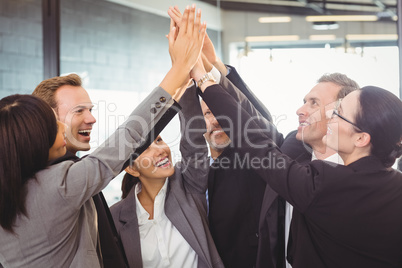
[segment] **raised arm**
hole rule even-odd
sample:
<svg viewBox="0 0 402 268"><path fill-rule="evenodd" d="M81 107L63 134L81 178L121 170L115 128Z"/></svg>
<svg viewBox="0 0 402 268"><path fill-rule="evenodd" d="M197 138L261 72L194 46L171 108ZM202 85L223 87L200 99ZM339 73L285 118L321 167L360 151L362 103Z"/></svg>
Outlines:
<svg viewBox="0 0 402 268"><path fill-rule="evenodd" d="M179 114L181 129L181 134L180 149L182 156L180 167L184 180L190 187L188 189L193 190L199 193L205 193L207 187L207 183L209 167L208 149L203 135L206 131L206 126L200 105L199 99L195 85L193 85L187 89L179 102L182 108Z"/></svg>
<svg viewBox="0 0 402 268"><path fill-rule="evenodd" d="M320 189L320 181L319 176L322 175L324 163L320 161L314 161L314 165L308 165L304 166L299 164L280 152L276 144L270 139L268 134L263 130L259 129L258 125L250 119L250 115L243 109L238 110L238 105L234 99L218 85L207 85L202 88L205 92L201 95L213 113L218 116L226 116L232 118L233 137L233 141L239 144L241 157L248 157L249 162L254 164L254 170L277 192L300 211L304 212L309 206L314 199L315 195ZM227 120L218 120L222 127L229 127ZM248 125L247 132L243 131L247 121ZM224 102L225 106L220 105Z"/></svg>
<svg viewBox="0 0 402 268"><path fill-rule="evenodd" d="M133 152L143 143L149 133L171 107L173 103L172 97L161 87L156 87L147 98L142 101L123 124L101 145L95 151L76 163L69 161L62 162L61 164L53 166L50 169L55 172L55 179L60 180L58 190L61 196L68 201L68 205L79 208L92 196L100 191L116 176L120 173L124 165L130 157ZM65 172L60 175L60 169L61 165Z"/></svg>
<svg viewBox="0 0 402 268"><path fill-rule="evenodd" d="M172 96L176 93L177 89L184 85L188 82L189 73L195 64L200 55L205 33L205 24L200 23L201 12L195 12L195 5L191 8L187 8L183 15L183 24L176 38L176 27L172 28L169 34L169 51L172 58L172 67L158 87L135 109L126 122L121 125L97 150L81 161L75 163L71 162L66 162L59 165L63 165L64 172L64 176L54 174L56 178L60 178L59 187L59 193L67 200L69 205L78 208L92 196L102 190L122 169L133 152L143 143L147 136L155 126L163 117L168 109L172 106L173 102ZM60 169L52 167L56 173L60 173Z"/></svg>
<svg viewBox="0 0 402 268"><path fill-rule="evenodd" d="M233 97L235 101L239 103L241 108L245 110L254 120L258 125L261 129L265 129L271 132L269 137L279 146L281 146L284 140L283 136L272 123L273 122L269 120L263 115L260 112L249 98L242 92L226 77L222 76L219 84L227 93Z"/></svg>
<svg viewBox="0 0 402 268"><path fill-rule="evenodd" d="M230 72L228 73L227 67L221 60L217 55L213 44L208 35L206 34L202 50L203 61L205 70L210 73L213 65L222 75L220 83L225 90L228 88L226 86L229 82L225 80L226 75L228 80L233 83L236 88L236 90L228 93L234 93L236 94L235 98L242 104L245 104L243 108L247 111L254 117L256 111L262 115L262 117L271 122L272 122L272 117L269 111L263 104L252 92L246 84L241 78L234 67L229 66ZM168 13L172 20L180 27L181 23L182 15L180 11L177 6L169 8ZM242 96L237 96L239 91L242 93ZM276 142L281 142L280 140L276 140ZM261 123L265 123L262 120Z"/></svg>

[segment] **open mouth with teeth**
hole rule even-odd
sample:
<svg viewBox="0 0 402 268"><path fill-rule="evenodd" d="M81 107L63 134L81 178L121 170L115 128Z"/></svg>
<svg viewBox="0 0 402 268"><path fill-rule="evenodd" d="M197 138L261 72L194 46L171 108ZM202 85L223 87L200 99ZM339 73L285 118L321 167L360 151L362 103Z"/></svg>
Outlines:
<svg viewBox="0 0 402 268"><path fill-rule="evenodd" d="M157 167L161 167L164 168L169 167L171 163L170 162L168 158L169 157L166 157L162 159L157 162L156 162L155 166Z"/></svg>
<svg viewBox="0 0 402 268"><path fill-rule="evenodd" d="M301 122L300 121L299 126L304 127L309 125L309 123L305 122Z"/></svg>
<svg viewBox="0 0 402 268"><path fill-rule="evenodd" d="M90 136L91 130L80 130L79 129L78 134L83 136L88 137Z"/></svg>
<svg viewBox="0 0 402 268"><path fill-rule="evenodd" d="M216 135L224 133L225 132L221 129L215 129L211 131L210 130L210 135L212 135L212 134Z"/></svg>

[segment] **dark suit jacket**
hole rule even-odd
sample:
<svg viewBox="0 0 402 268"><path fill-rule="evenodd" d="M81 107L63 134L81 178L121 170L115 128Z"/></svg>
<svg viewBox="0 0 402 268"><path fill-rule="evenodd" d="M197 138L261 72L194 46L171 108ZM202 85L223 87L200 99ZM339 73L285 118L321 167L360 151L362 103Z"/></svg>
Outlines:
<svg viewBox="0 0 402 268"><path fill-rule="evenodd" d="M215 161L211 167L208 183L210 229L219 253L226 267L255 267L257 260L257 254L264 267L274 267L276 256L278 233L278 205L277 194L271 190L266 206L269 211L269 215L266 228L261 232L259 228L260 211L266 185L254 171L248 158L238 158L238 144L232 143ZM220 83L225 90L236 99L238 105L247 111L257 121L261 129L266 129L271 117L264 105L254 96L241 79L234 68L232 66L228 77L222 77ZM274 138L276 142L282 143L283 139L282 135L275 130L271 129L270 136ZM261 250L261 254L257 253Z"/></svg>
<svg viewBox="0 0 402 268"><path fill-rule="evenodd" d="M297 254L293 259L293 267L402 267L402 212L402 178L402 173L384 166L377 157L371 156L364 157L347 166L339 165L335 167L323 161L313 161L308 165L302 165L282 154L268 136L263 131L250 134L248 139L257 145L266 147L257 149L249 147L244 149L242 153L259 158L269 157L281 164L273 168L258 168L254 170L263 177L269 185L289 202L301 213L301 219L304 225L298 230L306 240L296 242ZM235 100L221 89L217 84L207 88L203 96L212 112L216 115L224 115L233 118L238 117ZM239 142L244 138L235 131L234 141ZM237 120L233 120L235 130L242 127ZM249 117L247 112L241 111L241 117ZM227 128L227 122L220 120L222 126ZM222 100L226 106L222 107ZM254 127L258 125L251 123Z"/></svg>
<svg viewBox="0 0 402 268"><path fill-rule="evenodd" d="M267 243L270 241L270 247L276 259L275 263L277 268L285 267L286 264L285 259L285 209L286 201L280 196L278 196L278 226L276 234L269 226L272 226L271 220L272 216L269 210L270 210L272 200L277 194L271 187L267 187L265 191L260 216L260 244L258 252L259 252L257 260L257 267L262 268L267 267L267 250L269 250ZM282 152L291 158L301 162L310 161L311 159L311 148L296 139L297 131L292 131L287 135L282 144L277 144Z"/></svg>
<svg viewBox="0 0 402 268"><path fill-rule="evenodd" d="M258 249L256 266L261 268L272 267L276 267L280 268L285 266L285 202L270 186L266 186L262 201L261 208L259 223ZM305 159L311 160L311 148L296 139L296 135L297 131L293 131L287 135L284 141L279 134L275 133L278 138L275 141L278 146L280 146L282 152L294 159L301 161ZM262 115L272 124L272 117L270 113L263 103L255 96L241 78L234 67L228 66L230 71L227 77L247 98L258 111Z"/></svg>

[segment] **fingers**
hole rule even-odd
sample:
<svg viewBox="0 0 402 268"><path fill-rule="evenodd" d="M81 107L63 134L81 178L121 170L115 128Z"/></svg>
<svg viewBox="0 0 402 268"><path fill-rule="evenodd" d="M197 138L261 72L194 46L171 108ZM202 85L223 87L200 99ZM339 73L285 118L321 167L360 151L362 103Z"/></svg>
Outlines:
<svg viewBox="0 0 402 268"><path fill-rule="evenodd" d="M190 11L190 7L188 6L187 6L184 12L181 23L181 29L180 33L181 33L185 34L187 31L189 15Z"/></svg>
<svg viewBox="0 0 402 268"><path fill-rule="evenodd" d="M174 6L174 11L176 14L176 16L177 14L180 18L182 15L179 8L176 6Z"/></svg>
<svg viewBox="0 0 402 268"><path fill-rule="evenodd" d="M204 42L206 34L206 22L203 22L200 27L199 39L203 41L201 42Z"/></svg>
<svg viewBox="0 0 402 268"><path fill-rule="evenodd" d="M195 9L195 5L194 3L190 9L190 11L188 19L188 24L187 31L191 36L196 30L194 28L194 22L196 7Z"/></svg>
<svg viewBox="0 0 402 268"><path fill-rule="evenodd" d="M173 26L170 30L168 37L169 44L169 48L172 48L174 45L175 38L176 32L176 27Z"/></svg>
<svg viewBox="0 0 402 268"><path fill-rule="evenodd" d="M176 6L174 7L170 7L168 11L169 16L174 20L178 27L182 26L180 25L181 23L182 15L178 7Z"/></svg>
<svg viewBox="0 0 402 268"><path fill-rule="evenodd" d="M171 31L174 26L175 28L175 22L171 17L170 22L170 29L169 27L170 31Z"/></svg>
<svg viewBox="0 0 402 268"><path fill-rule="evenodd" d="M169 15L171 19L173 19L175 23L179 24L181 19L173 12L171 8L168 10L168 15Z"/></svg>
<svg viewBox="0 0 402 268"><path fill-rule="evenodd" d="M197 12L194 26L194 30L193 34L196 35L201 29L200 30L201 24L200 26L201 22L201 9L198 9Z"/></svg>

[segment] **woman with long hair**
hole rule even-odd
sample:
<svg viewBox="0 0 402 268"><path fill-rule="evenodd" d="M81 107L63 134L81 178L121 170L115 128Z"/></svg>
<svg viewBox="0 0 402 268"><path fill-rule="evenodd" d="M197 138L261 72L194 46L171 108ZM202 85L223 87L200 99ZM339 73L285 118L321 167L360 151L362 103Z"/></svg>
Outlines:
<svg viewBox="0 0 402 268"><path fill-rule="evenodd" d="M15 95L0 99L0 264L4 267L100 267L96 250L97 238L96 213L91 197L100 191L118 174L124 169L132 154L159 122L163 122L163 117L174 102L172 97L180 87L188 82L188 75L200 54L206 27L200 20L200 12L196 14L195 7L185 9L185 24L177 35L174 27L169 34L169 51L174 60L171 68L161 83L132 113L128 118L105 143L92 153L79 162L67 161L47 167L48 162L65 154L64 126L57 123L54 112L44 101L29 95Z"/></svg>
<svg viewBox="0 0 402 268"><path fill-rule="evenodd" d="M304 267L402 267L402 173L391 168L395 161L402 153L402 101L388 91L377 87L369 86L348 94L333 111L328 112L332 119L328 125L327 135L323 138L328 147L337 150L345 164L336 166L324 161L316 160L307 165L301 165L280 152L269 136L269 132L260 130L247 112L238 107L232 96L228 95L220 86L212 81L208 81L201 86L202 97L217 118L230 117L231 121L217 119L222 127L234 129L231 139L242 146L241 157L247 157L255 170L265 179L268 184L291 204L302 216L298 222L292 222L291 228L296 230L296 239L290 239L291 249L287 260L296 268ZM192 72L192 76L197 82L206 72L202 65L197 64Z"/></svg>

